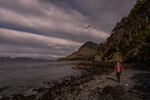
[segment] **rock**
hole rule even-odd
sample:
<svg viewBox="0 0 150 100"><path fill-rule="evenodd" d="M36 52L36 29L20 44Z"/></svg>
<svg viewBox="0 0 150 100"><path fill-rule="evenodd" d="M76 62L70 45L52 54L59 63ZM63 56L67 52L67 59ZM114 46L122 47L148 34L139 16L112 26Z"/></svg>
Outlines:
<svg viewBox="0 0 150 100"><path fill-rule="evenodd" d="M18 94L14 96L13 99L14 100L25 100L25 97L23 95L19 94Z"/></svg>
<svg viewBox="0 0 150 100"><path fill-rule="evenodd" d="M97 88L91 92L91 94L89 96L88 100L127 100L125 96L125 94L124 90L122 86L117 86L113 87L111 86L107 86L103 89L99 88Z"/></svg>
<svg viewBox="0 0 150 100"><path fill-rule="evenodd" d="M103 96L104 100L123 100L122 97L124 97L125 93L124 94L124 90L122 86L118 86L112 87L113 86L108 86L104 88L103 91Z"/></svg>
<svg viewBox="0 0 150 100"><path fill-rule="evenodd" d="M100 88L96 88L96 89L92 91L88 98L88 100L103 100L103 98L102 93Z"/></svg>

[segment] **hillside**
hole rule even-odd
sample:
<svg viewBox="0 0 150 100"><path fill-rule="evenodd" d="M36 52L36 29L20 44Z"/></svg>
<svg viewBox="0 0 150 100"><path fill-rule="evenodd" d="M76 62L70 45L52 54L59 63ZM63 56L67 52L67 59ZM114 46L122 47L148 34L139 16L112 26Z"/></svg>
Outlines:
<svg viewBox="0 0 150 100"><path fill-rule="evenodd" d="M75 52L68 56L60 59L58 60L78 60L76 61L81 60L90 60L97 52L97 51L99 44L97 44L91 41L86 42L84 45L83 45Z"/></svg>
<svg viewBox="0 0 150 100"><path fill-rule="evenodd" d="M93 59L93 56L98 52L102 52L102 61L107 62L112 62L117 60L118 59L122 61L145 61L149 62L150 60L150 53L148 52L150 49L150 1L148 0L138 0L136 5L133 8L127 17L122 18L122 20L118 23L116 25L112 31L112 33L110 37L104 42L100 44L99 45L92 42L88 42L81 46L78 51L66 57L61 59L62 60L86 60ZM98 49L95 48L100 48Z"/></svg>
<svg viewBox="0 0 150 100"><path fill-rule="evenodd" d="M114 61L115 59L115 55L119 53L120 56L123 61L130 60L137 60L142 57L139 56L145 56L144 58L146 60L150 59L148 57L149 55L150 57L150 53L146 52L150 50L150 44L149 46L150 40L149 42L150 38L150 1L148 0L138 0L137 3L131 11L128 16L123 18L120 23L117 23L115 27L112 31L112 35L108 38L105 44L107 45L107 48L105 52L104 53L103 60L108 61ZM146 54L147 56L146 58Z"/></svg>

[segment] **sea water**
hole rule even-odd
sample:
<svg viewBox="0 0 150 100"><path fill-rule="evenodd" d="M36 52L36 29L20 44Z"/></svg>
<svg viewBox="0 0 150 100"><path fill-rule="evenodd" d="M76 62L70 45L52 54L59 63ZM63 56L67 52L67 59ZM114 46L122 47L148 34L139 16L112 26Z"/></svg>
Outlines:
<svg viewBox="0 0 150 100"><path fill-rule="evenodd" d="M0 62L0 95L10 95L20 93L22 93L31 89L41 87L43 86L43 82L49 81L53 81L61 79L67 76L75 75L79 75L80 73L81 72L73 69L71 68L75 65L74 64L73 62L63 62L45 61L23 61L19 62L15 61L11 62L11 61L9 62Z"/></svg>

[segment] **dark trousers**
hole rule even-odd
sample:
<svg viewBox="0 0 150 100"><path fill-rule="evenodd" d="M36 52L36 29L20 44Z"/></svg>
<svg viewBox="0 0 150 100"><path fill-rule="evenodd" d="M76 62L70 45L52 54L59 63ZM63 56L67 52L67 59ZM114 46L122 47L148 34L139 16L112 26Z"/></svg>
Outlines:
<svg viewBox="0 0 150 100"><path fill-rule="evenodd" d="M116 73L118 82L120 83L120 77L121 73L119 72Z"/></svg>

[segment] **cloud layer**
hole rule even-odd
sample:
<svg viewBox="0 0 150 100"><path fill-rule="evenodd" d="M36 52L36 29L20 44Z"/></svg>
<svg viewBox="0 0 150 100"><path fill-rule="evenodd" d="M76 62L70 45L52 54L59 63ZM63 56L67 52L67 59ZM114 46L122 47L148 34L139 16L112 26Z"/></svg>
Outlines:
<svg viewBox="0 0 150 100"><path fill-rule="evenodd" d="M120 20L123 16L127 15L132 7L136 0L111 0L113 1L107 0L10 0L0 0L0 55L3 56L7 55L8 56L28 56L33 54L40 57L45 55L46 54L50 56L57 57L67 55L75 50L85 42L90 40L91 41L100 42L104 40L108 37L111 30L114 26L116 22Z"/></svg>

